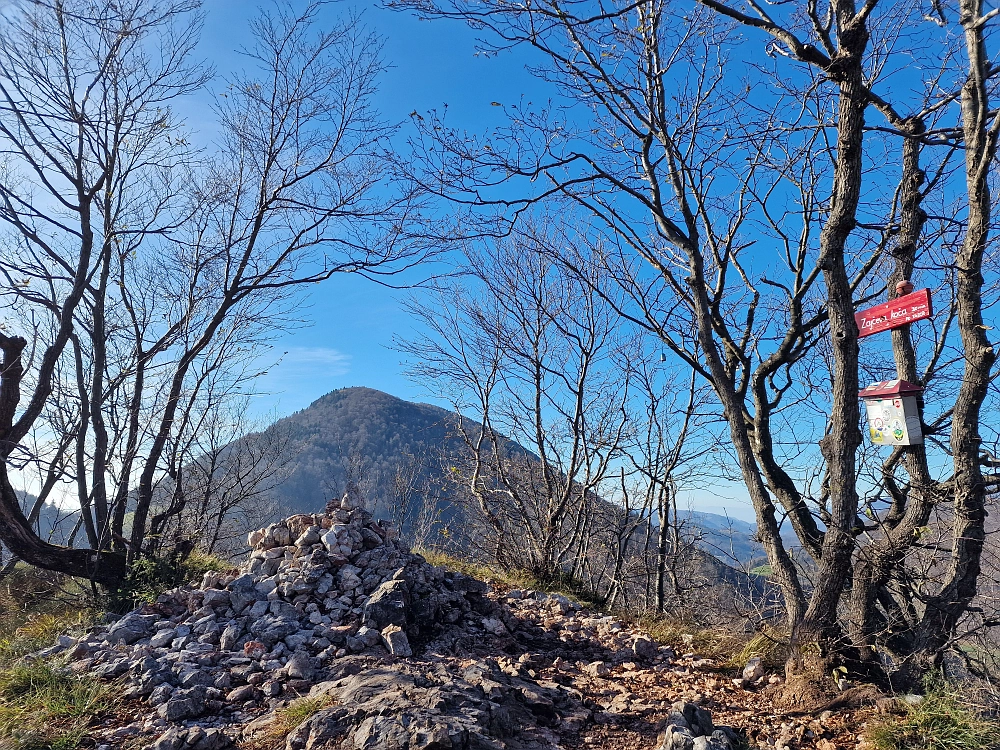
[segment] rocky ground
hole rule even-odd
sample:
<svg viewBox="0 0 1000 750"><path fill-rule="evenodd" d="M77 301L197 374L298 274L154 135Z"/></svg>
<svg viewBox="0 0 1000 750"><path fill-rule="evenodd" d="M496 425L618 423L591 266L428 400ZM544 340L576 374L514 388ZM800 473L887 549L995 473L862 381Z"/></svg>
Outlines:
<svg viewBox="0 0 1000 750"><path fill-rule="evenodd" d="M136 748L159 750L325 750L474 750L480 748L657 748L661 750L735 750L740 747L854 749L866 715L853 712L800 716L777 713L767 696L768 685L779 680L754 663L739 677L677 644L661 644L613 617L589 611L565 597L521 590L497 591L467 576L435 567L403 548L388 528L347 503L316 516L297 516L250 535L251 555L244 566L227 574L208 574L200 587L174 589L150 604L78 639L67 636L34 657L62 659L66 669L120 682L129 708L89 732L97 750Z"/></svg>

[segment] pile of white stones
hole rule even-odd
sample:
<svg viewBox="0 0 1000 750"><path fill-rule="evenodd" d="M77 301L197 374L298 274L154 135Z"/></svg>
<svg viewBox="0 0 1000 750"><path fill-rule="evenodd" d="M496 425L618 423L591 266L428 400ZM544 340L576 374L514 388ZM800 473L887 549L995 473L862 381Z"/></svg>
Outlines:
<svg viewBox="0 0 1000 750"><path fill-rule="evenodd" d="M287 696L307 691L323 670L338 658L365 652L407 656L449 625L496 628L495 605L485 596L486 585L461 574L434 567L401 545L394 530L346 501L318 515L298 515L249 534L250 557L238 570L207 573L199 587L180 587L159 596L156 602L126 614L108 627L96 628L79 640L66 636L38 657L69 653L68 669L106 679L127 677L126 697L146 699L158 714L136 731L149 732L198 717L201 728L232 725L248 720L254 712ZM223 733L202 732L191 748L211 750L222 746Z"/></svg>

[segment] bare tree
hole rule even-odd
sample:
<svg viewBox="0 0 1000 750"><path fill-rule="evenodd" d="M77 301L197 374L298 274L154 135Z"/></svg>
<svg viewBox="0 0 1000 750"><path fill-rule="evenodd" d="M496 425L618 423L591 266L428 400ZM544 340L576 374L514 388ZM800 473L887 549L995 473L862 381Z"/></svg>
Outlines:
<svg viewBox="0 0 1000 750"><path fill-rule="evenodd" d="M156 489L149 535L157 550L174 547L182 540L196 540L195 549L205 553L233 557L244 552L247 533L262 526L278 512L268 494L286 477L289 464L296 458L280 425L265 429L247 418L248 399L199 408L199 420L179 446L171 446L169 464L164 478Z"/></svg>
<svg viewBox="0 0 1000 750"><path fill-rule="evenodd" d="M649 508L649 527L646 533L656 535L642 546L655 548L655 567L650 577L654 584L652 607L661 613L683 600L686 584L681 575L681 561L690 556L692 541L678 512L679 489L706 480L702 459L717 444L706 420L706 394L698 388L695 372L690 373L687 388L679 388L670 371L664 373L665 364L640 360L632 365L637 371L635 379L639 413L634 416L634 444L627 453L632 470L639 480L636 490L644 497L643 506ZM623 486L623 497L628 495Z"/></svg>
<svg viewBox="0 0 1000 750"><path fill-rule="evenodd" d="M379 120L370 103L381 65L379 40L352 16L317 27L318 3L297 14L281 5L253 21L254 46L245 53L251 72L235 75L218 95L218 146L198 151L171 108L172 101L202 88L208 73L190 57L201 26L197 3L132 0L125 3L21 3L10 7L0 47L0 133L8 159L0 184L0 217L8 230L0 264L7 285L0 302L11 313L0 341L4 359L0 387L0 435L5 464L0 483L0 539L31 564L109 583L122 579L126 563L156 550L146 537L172 523L172 505L153 511L159 487L180 470L181 450L214 402L243 395L257 372L254 364L270 337L286 323L297 289L345 271L374 277L400 271L425 256L419 246L402 243L403 219L417 207L396 185L384 152L392 128ZM24 467L36 460L22 445L31 430L49 442L50 465L63 466L69 453L89 549L68 549L46 544L34 534L17 504L7 467Z"/></svg>
<svg viewBox="0 0 1000 750"><path fill-rule="evenodd" d="M497 247L493 258L481 253L468 257L472 285L441 288L432 301L413 305L432 334L401 347L413 356L412 374L452 399L458 412L469 406L480 419L475 427L459 416L456 423L468 450L465 461L455 466L474 501L475 513L488 531L488 544L499 561L551 578L576 569L596 491L611 477L613 463L621 458L626 443L628 383L618 360L626 355L616 329L614 311L585 284L580 284L549 261L541 247L552 240L543 228L530 230Z"/></svg>
<svg viewBox="0 0 1000 750"><path fill-rule="evenodd" d="M920 3L821 3L642 2L612 7L586 2L544 2L521 6L486 1L402 0L395 5L432 17L461 19L481 30L485 49L531 48L542 57L537 73L578 109L511 105L507 124L481 139L450 129L439 116L424 117L415 146L429 177L424 188L466 207L462 226L476 232L507 231L534 204L553 201L604 237L605 278L617 281L616 292L605 297L626 319L658 335L675 358L711 385L729 429L731 450L756 511L758 533L783 594L790 639L789 696L805 696L830 685L830 668L845 661L858 676L885 680L888 662L899 685L909 685L954 642L957 626L978 591L987 488L996 480L982 471L984 403L989 396L994 356L981 313L996 294L982 279L990 226L989 185L1000 121L991 102L996 84L986 41L996 15L967 0L953 18L942 7L927 21ZM861 482L858 388L861 366L889 375L869 354L861 359L854 310L896 293L896 282L919 275L953 303L937 314L932 338L903 327L892 334L896 376L922 383L937 402L934 416L924 418L926 443L894 450L874 486ZM948 543L938 548L939 574L915 587L905 574L933 508L947 506ZM812 562L800 568L778 532L786 520ZM904 69L915 75L914 56L921 60L919 85L904 90L887 84ZM584 280L590 273L573 252L561 251L562 262ZM815 493L809 464L822 466ZM735 71L737 61L750 64L746 76ZM951 467L934 477L930 466Z"/></svg>

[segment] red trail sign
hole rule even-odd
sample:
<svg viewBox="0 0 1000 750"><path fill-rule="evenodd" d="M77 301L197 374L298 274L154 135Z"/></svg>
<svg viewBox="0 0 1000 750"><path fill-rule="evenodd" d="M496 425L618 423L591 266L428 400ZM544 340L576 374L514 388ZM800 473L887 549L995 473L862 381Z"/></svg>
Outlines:
<svg viewBox="0 0 1000 750"><path fill-rule="evenodd" d="M932 311L930 292L928 287L854 314L859 331L859 337L863 337L931 317Z"/></svg>

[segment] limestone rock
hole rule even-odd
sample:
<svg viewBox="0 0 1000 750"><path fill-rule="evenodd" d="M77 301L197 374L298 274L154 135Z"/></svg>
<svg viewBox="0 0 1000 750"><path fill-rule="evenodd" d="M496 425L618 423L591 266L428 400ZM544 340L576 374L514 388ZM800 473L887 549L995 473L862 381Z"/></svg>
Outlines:
<svg viewBox="0 0 1000 750"><path fill-rule="evenodd" d="M307 653L303 651L296 651L289 660L286 667L289 678L308 680L312 678L315 672L311 659Z"/></svg>
<svg viewBox="0 0 1000 750"><path fill-rule="evenodd" d="M406 582L402 580L389 580L380 585L369 598L364 609L365 620L377 629L381 630L389 625L404 626L407 621L408 594Z"/></svg>
<svg viewBox="0 0 1000 750"><path fill-rule="evenodd" d="M405 657L412 656L413 652L405 632L398 625L390 625L381 630L381 635L384 642L390 653L396 656Z"/></svg>
<svg viewBox="0 0 1000 750"><path fill-rule="evenodd" d="M638 637L633 641L632 650L637 658L644 661L653 661L658 655L658 647L652 640L646 637Z"/></svg>
<svg viewBox="0 0 1000 750"><path fill-rule="evenodd" d="M202 729L204 728L196 726L189 729L173 727L163 734L152 744L148 746L148 750L227 750L233 747L232 739L218 728Z"/></svg>
<svg viewBox="0 0 1000 750"><path fill-rule="evenodd" d="M733 730L727 727L715 727L710 712L694 703L686 702L674 703L666 727L655 750L736 750L741 744L739 737Z"/></svg>
<svg viewBox="0 0 1000 750"><path fill-rule="evenodd" d="M760 657L754 657L749 659L743 670L742 675L743 679L749 682L754 682L762 678L765 674L765 669Z"/></svg>
<svg viewBox="0 0 1000 750"><path fill-rule="evenodd" d="M167 701L158 708L158 712L160 716L170 722L174 722L189 718L200 716L204 711L203 705L194 697L177 697Z"/></svg>
<svg viewBox="0 0 1000 750"><path fill-rule="evenodd" d="M585 665L582 670L587 674L593 677L600 677L607 676L610 672L610 670L605 662L601 661L598 661Z"/></svg>

